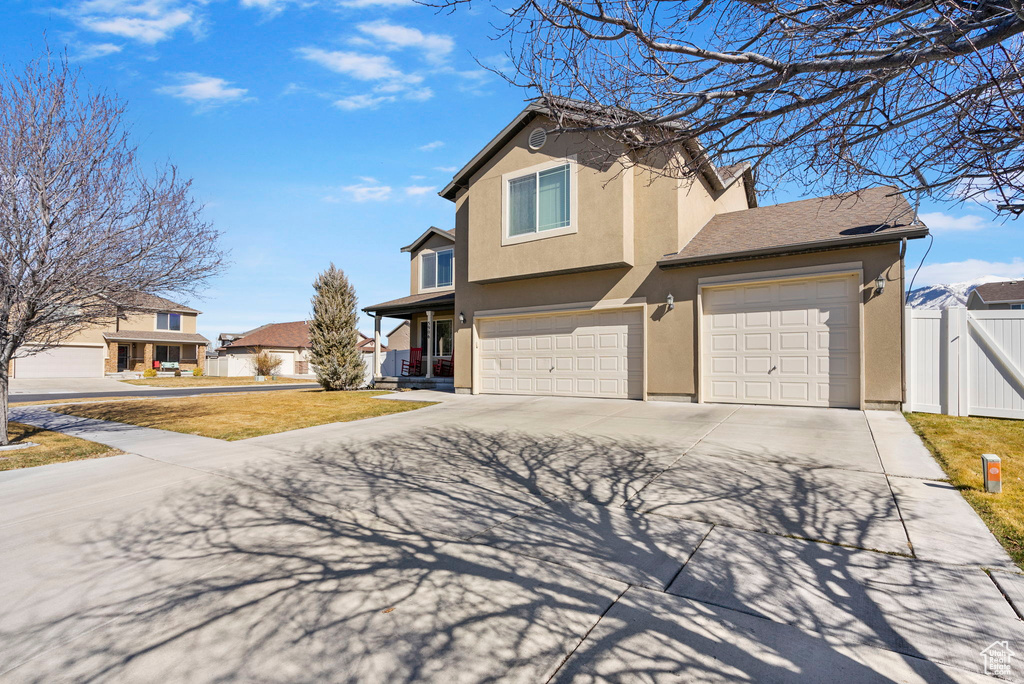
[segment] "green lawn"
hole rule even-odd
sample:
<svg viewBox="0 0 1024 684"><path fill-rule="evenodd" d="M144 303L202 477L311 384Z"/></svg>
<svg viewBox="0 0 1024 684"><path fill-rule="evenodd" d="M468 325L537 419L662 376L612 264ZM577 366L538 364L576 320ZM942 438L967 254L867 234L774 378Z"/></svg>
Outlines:
<svg viewBox="0 0 1024 684"><path fill-rule="evenodd" d="M906 414L906 418L932 451L953 484L978 513L1018 565L1024 570L1024 421L971 417L960 417L920 413ZM1000 456L1002 463L1003 491L999 494L984 493L980 456L986 452Z"/></svg>
<svg viewBox="0 0 1024 684"><path fill-rule="evenodd" d="M8 436L14 444L32 442L40 445L32 448L6 451L0 451L0 471L31 467L43 465L116 455L122 452L111 447L55 432L20 423L9 423Z"/></svg>
<svg viewBox="0 0 1024 684"><path fill-rule="evenodd" d="M306 389L175 398L153 399L65 405L51 409L61 413L197 435L232 441L328 423L352 421L371 417L404 412L432 405L428 402L384 401L373 398L388 392L371 391L333 392L310 388Z"/></svg>

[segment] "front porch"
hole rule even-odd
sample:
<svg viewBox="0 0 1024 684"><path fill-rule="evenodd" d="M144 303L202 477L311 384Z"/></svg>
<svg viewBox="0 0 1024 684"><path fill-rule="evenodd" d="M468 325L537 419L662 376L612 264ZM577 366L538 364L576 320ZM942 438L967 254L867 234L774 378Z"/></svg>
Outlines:
<svg viewBox="0 0 1024 684"><path fill-rule="evenodd" d="M105 373L112 376L121 373L135 374L141 373L148 369L173 373L177 371L191 373L194 369L205 370L204 365L207 340L198 334L184 333L160 333L158 339L133 331L104 334L107 350L105 365Z"/></svg>
<svg viewBox="0 0 1024 684"><path fill-rule="evenodd" d="M384 389L425 389L445 391L454 391L454 361L453 351L455 316L453 292L414 295L365 308L364 311L374 316L374 338L373 371L374 387ZM382 353L381 332L384 317L410 321L410 349L392 352L386 370L383 366L385 359Z"/></svg>

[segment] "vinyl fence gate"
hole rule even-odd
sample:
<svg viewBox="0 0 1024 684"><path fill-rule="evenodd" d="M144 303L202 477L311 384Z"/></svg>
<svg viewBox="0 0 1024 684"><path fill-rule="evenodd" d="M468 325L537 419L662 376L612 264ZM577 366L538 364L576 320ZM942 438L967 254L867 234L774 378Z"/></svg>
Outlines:
<svg viewBox="0 0 1024 684"><path fill-rule="evenodd" d="M907 308L905 322L907 395L904 410L953 415L1024 419L1024 310L970 310L963 308L940 310L917 310Z"/></svg>

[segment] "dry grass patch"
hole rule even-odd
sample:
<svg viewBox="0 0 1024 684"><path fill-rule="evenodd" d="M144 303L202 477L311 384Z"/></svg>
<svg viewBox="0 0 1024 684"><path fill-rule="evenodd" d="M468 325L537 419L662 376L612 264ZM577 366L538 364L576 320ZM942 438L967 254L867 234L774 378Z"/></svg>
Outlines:
<svg viewBox="0 0 1024 684"><path fill-rule="evenodd" d="M232 441L335 422L345 422L408 411L432 405L432 402L383 401L372 398L387 392L327 392L318 388L297 390L176 398L152 399L59 406L52 411L83 417L124 423Z"/></svg>
<svg viewBox="0 0 1024 684"><path fill-rule="evenodd" d="M914 413L907 414L906 418L932 451L954 485L974 508L1018 565L1024 570L1024 421ZM980 457L984 452L999 455L1002 461L1003 492L999 494L985 494Z"/></svg>
<svg viewBox="0 0 1024 684"><path fill-rule="evenodd" d="M39 466L49 464L111 456L124 453L111 447L55 432L20 423L9 423L8 435L14 445L32 441L40 446L24 449L0 451L0 471Z"/></svg>
<svg viewBox="0 0 1024 684"><path fill-rule="evenodd" d="M214 387L256 385L292 384L314 383L315 380L287 378L269 379L258 382L252 377L227 377L205 376L196 377L189 375L184 375L180 377L167 377L147 378L131 380L122 380L123 383L139 386L167 388Z"/></svg>

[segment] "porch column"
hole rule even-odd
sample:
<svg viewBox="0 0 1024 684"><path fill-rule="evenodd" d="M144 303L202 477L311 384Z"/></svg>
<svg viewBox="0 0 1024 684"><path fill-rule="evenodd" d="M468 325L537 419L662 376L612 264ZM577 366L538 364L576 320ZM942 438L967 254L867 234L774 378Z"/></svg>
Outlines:
<svg viewBox="0 0 1024 684"><path fill-rule="evenodd" d="M432 358L433 344L433 337L434 333L433 328L433 316L434 312L429 310L426 312L427 318L427 323L426 327L427 331L426 350L426 369L425 378L433 378Z"/></svg>
<svg viewBox="0 0 1024 684"><path fill-rule="evenodd" d="M382 376L381 365L381 324L382 316L376 315L374 318L374 341L373 364L373 376L375 380L379 380Z"/></svg>

